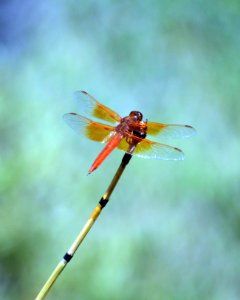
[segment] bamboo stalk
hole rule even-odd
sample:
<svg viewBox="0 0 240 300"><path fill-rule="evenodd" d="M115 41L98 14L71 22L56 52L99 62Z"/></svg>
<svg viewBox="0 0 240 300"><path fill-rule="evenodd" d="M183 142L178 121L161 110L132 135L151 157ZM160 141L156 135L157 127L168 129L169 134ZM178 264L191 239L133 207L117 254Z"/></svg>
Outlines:
<svg viewBox="0 0 240 300"><path fill-rule="evenodd" d="M106 191L103 195L98 204L93 211L77 237L56 267L40 291L35 300L41 300L45 298L50 289L61 273L65 267L69 262L88 233L101 212L108 202L110 197L120 178L126 166L131 159L132 155L126 152L123 157L122 161L111 182Z"/></svg>

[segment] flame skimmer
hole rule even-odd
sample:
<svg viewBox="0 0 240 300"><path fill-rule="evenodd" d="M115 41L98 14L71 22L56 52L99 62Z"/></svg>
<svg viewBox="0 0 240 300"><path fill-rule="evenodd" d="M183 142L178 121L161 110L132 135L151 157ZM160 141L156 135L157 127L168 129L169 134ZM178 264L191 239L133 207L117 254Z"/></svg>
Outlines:
<svg viewBox="0 0 240 300"><path fill-rule="evenodd" d="M74 129L78 133L83 134L91 140L107 144L95 160L87 173L90 173L97 169L109 154L116 148L142 158L151 158L167 160L180 160L184 159L184 153L178 148L152 141L145 138L148 135L176 138L189 137L195 133L195 129L191 126L187 125L169 124L164 124L155 122L143 121L143 116L141 112L137 111L133 111L127 116L122 118L119 114L97 101L93 96L84 91L77 91L76 96L77 100L89 115L116 125L114 126L97 122L75 113L66 113L63 117L70 127Z"/></svg>

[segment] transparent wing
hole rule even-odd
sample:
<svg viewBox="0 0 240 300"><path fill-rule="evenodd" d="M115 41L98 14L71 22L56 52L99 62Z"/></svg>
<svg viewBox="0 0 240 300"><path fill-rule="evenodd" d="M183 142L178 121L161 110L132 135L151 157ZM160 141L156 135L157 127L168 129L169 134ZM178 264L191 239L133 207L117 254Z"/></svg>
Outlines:
<svg viewBox="0 0 240 300"><path fill-rule="evenodd" d="M162 144L148 140L149 139L142 139L137 145L133 153L132 152L133 155L147 159L151 159L170 160L183 160L184 158L184 153L179 149L168 145ZM118 149L128 152L129 150L129 143L125 140L127 139L123 139L118 146Z"/></svg>
<svg viewBox="0 0 240 300"><path fill-rule="evenodd" d="M105 106L99 102L92 96L86 92L84 91L78 91L76 92L75 93L75 98L84 112L90 116L93 116L99 119L109 122L113 124L117 122L120 122L121 118L118 114L109 108Z"/></svg>
<svg viewBox="0 0 240 300"><path fill-rule="evenodd" d="M83 116L79 115L75 113L68 113L64 115L63 114L63 118L66 122L73 130L79 134L85 135L88 139L95 141L104 143L108 141L111 136L115 131L115 128L111 126L93 121Z"/></svg>
<svg viewBox="0 0 240 300"><path fill-rule="evenodd" d="M187 138L192 136L197 133L196 132L196 131L192 126L188 125L169 124L165 124L153 122L148 122L147 125L147 135L154 135L152 136L158 135L163 138Z"/></svg>

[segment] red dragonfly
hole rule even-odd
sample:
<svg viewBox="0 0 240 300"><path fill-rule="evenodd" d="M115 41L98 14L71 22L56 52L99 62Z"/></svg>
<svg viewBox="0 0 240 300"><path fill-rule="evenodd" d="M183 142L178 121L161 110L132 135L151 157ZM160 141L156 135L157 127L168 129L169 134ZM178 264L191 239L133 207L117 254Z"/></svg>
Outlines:
<svg viewBox="0 0 240 300"><path fill-rule="evenodd" d="M145 139L147 135L158 135L161 137L167 137L176 138L189 137L195 134L195 129L191 126L187 125L165 124L146 121L148 120L143 121L143 116L141 112L137 111L131 111L129 115L123 118L117 113L100 103L91 95L84 91L77 91L76 96L77 100L89 115L116 125L113 126L97 122L75 113L68 113L63 116L64 119L76 132L84 135L91 140L107 144L96 158L88 172L89 174L96 170L111 152L116 148L137 156L144 158L152 158L166 160L184 160L184 153L178 148Z"/></svg>

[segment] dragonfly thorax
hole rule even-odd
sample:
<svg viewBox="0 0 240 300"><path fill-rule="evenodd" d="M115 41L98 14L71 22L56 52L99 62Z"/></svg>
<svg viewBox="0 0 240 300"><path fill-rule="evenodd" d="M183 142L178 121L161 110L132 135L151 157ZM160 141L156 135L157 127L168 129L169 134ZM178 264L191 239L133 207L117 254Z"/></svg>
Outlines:
<svg viewBox="0 0 240 300"><path fill-rule="evenodd" d="M119 133L126 137L129 144L136 144L146 137L147 133L147 120L146 122L142 121L143 116L141 112L137 111L133 111L131 112L130 112L129 116L122 118L120 124L116 127L115 131Z"/></svg>

